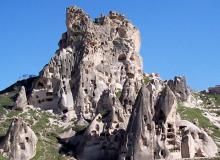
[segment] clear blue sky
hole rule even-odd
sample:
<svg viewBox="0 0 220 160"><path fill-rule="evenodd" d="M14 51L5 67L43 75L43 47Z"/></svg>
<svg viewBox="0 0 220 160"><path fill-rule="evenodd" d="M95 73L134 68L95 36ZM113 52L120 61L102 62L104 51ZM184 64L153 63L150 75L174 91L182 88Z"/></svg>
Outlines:
<svg viewBox="0 0 220 160"><path fill-rule="evenodd" d="M82 8L93 17L97 17L100 13L107 14L109 10L115 10L124 14L140 29L142 36L142 47L141 51L144 61L144 68L145 72L155 72L160 73L163 79L170 79L177 75L184 75L187 77L189 84L193 89L200 90L216 84L220 84L220 0L104 0L10 0L1 0L0 9L0 61L0 89L3 89L17 80L24 74L37 74L53 55L58 47L57 44L63 32L65 32L65 8L70 5L76 5Z"/></svg>

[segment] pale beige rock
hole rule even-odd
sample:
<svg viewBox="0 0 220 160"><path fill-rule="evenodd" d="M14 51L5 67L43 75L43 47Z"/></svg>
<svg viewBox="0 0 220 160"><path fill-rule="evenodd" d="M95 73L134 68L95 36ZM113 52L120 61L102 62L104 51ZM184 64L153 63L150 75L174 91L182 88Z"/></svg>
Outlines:
<svg viewBox="0 0 220 160"><path fill-rule="evenodd" d="M22 111L26 109L27 107L27 102L26 91L24 86L22 86L18 94L16 99L15 104L13 107L13 109L22 110Z"/></svg>
<svg viewBox="0 0 220 160"><path fill-rule="evenodd" d="M11 125L8 131L0 145L0 147L8 156L10 160L29 160L35 156L36 152L36 147L38 139L35 134L31 129L23 120L19 118L15 118L11 124Z"/></svg>

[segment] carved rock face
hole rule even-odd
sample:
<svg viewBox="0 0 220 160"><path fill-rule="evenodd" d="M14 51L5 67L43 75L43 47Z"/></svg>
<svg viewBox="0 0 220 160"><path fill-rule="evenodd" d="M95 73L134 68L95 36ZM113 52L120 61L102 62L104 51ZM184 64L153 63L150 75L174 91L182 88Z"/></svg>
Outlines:
<svg viewBox="0 0 220 160"><path fill-rule="evenodd" d="M135 103L133 112L130 119L127 130L127 137L124 143L124 146L122 146L121 151L122 152L119 159L132 159L136 160L141 159L154 159L154 141L155 129L154 124L152 120L153 118L154 110L152 104L151 94L145 85L140 91L138 95Z"/></svg>
<svg viewBox="0 0 220 160"><path fill-rule="evenodd" d="M177 123L176 108L177 110L177 101L186 101L190 94L184 77L177 77L173 80L168 81L162 81L157 74L153 76L150 82L143 81L142 61L139 54L140 44L140 38L139 31L123 16L114 12L110 12L108 16L102 16L92 21L88 15L82 10L76 7L68 7L66 14L66 20L67 32L63 34L59 43L59 47L55 55L40 73L39 77L34 81L32 92L29 96L29 103L45 110L53 110L55 113L63 115L67 120L75 119L79 130L76 134L70 130L59 137L64 137L63 143L74 157L80 160L95 160L99 159L112 160L118 159L123 160L133 159L134 160L157 159L176 159L184 157L207 156L216 155L215 145L204 132L193 131L189 124L185 125L191 129L188 130L199 137L203 136L204 140L200 140L185 132L181 133L182 124ZM214 147L214 151L209 151L205 146ZM148 84L143 86L143 82Z"/></svg>
<svg viewBox="0 0 220 160"><path fill-rule="evenodd" d="M68 7L66 17L67 32L63 34L59 44L60 48L56 51L56 55L51 60L44 68L41 72L39 78L36 82L29 100L30 104L32 104L43 109L51 109L57 113L62 113L63 104L58 102L64 101L63 94L60 94L60 90L65 90L65 86L61 86L68 78L71 90L68 91L69 96L64 96L71 101L69 97L72 93L72 97L74 106L67 106L64 108L69 108L74 107L75 113L67 114L70 117L76 117L80 118L82 114L88 119L94 118L94 113L98 102L103 91L109 89L114 94L118 90L122 90L124 84L127 78L132 78L140 88L141 81L143 76L142 69L142 60L139 54L140 42L140 38L139 31L123 16L119 14L111 12L108 16L98 18L93 22L86 13L80 9L75 7ZM73 103L65 102L65 104L71 104Z"/></svg>
<svg viewBox="0 0 220 160"><path fill-rule="evenodd" d="M21 119L19 119L15 118L11 124L11 125L6 135L0 145L0 148L8 155L10 160L28 160L34 157L36 153L36 145L38 140L35 134L27 124Z"/></svg>

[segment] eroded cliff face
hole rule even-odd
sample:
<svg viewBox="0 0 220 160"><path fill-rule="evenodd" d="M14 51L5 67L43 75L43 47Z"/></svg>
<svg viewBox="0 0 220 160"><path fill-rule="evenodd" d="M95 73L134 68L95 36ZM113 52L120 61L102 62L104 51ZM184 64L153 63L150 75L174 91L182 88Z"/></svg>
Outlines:
<svg viewBox="0 0 220 160"><path fill-rule="evenodd" d="M64 33L59 43L59 47L54 56L35 79L28 84L28 94L26 99L25 87L21 87L17 96L16 102L13 108L23 111L27 109L27 104L43 110L51 110L56 114L62 116L62 122L70 124L72 128L60 135L59 140L62 145L60 152L64 154L80 160L117 160L174 159L200 157L212 157L216 155L217 151L217 146L207 133L190 122L181 120L177 113L177 107L178 103L192 103L193 99L193 95L187 86L185 77L175 77L174 80L164 81L156 74L147 75L143 73L142 64L142 59L139 53L140 49L140 32L122 15L111 11L108 15L97 18L93 21L84 11L76 7L69 7L66 11L66 20L67 32ZM29 159L33 156L37 140L36 136L26 124L18 119L13 121L12 125L1 146L5 152L9 150L12 155L21 159ZM21 144L19 149L16 144ZM15 138L12 142L10 137Z"/></svg>
<svg viewBox="0 0 220 160"><path fill-rule="evenodd" d="M121 91L126 81L132 81L134 88L133 90L138 91L141 86L141 81L143 76L142 65L142 60L139 54L140 46L140 32L123 16L114 12L110 12L108 16L101 16L94 21L82 10L76 7L67 7L66 20L67 32L63 34L62 38L59 43L60 48L56 52L55 56L51 60L44 68L41 72L39 78L36 82L29 100L30 104L32 104L43 109L51 109L58 113L62 113L69 118L77 117L79 119L85 118L87 119L91 119L95 117L95 110L101 95L104 90L109 89L114 94ZM131 103L129 99L127 103Z"/></svg>

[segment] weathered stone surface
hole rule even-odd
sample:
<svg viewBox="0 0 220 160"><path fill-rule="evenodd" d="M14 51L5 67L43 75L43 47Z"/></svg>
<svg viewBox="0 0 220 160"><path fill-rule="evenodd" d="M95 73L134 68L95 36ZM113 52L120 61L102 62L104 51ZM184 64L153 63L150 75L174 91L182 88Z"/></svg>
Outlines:
<svg viewBox="0 0 220 160"><path fill-rule="evenodd" d="M124 139L125 131L128 121L129 117L125 116L125 110L115 95L110 92L110 90L104 90L99 101L97 104L97 109L95 113L95 117L88 126L85 130L80 132L71 138L66 144L73 146L72 151L77 159L91 160L102 159L113 160L117 159L122 140Z"/></svg>
<svg viewBox="0 0 220 160"><path fill-rule="evenodd" d="M175 94L178 100L183 101L181 102L186 101L187 101L187 99L190 93L189 89L188 89L185 77L175 77L174 80L172 80L168 81L168 84L171 89Z"/></svg>
<svg viewBox="0 0 220 160"><path fill-rule="evenodd" d="M0 149L2 149L8 156L10 160L28 160L32 158L33 158L36 153L36 145L38 140L35 134L31 129L22 119L16 118L15 118L11 124L11 125L7 133L3 138L0 144Z"/></svg>
<svg viewBox="0 0 220 160"><path fill-rule="evenodd" d="M139 54L140 44L140 35L138 30L123 16L114 12L110 12L108 16L102 16L93 20L82 10L76 7L68 7L66 14L66 20L67 32L63 34L62 38L59 43L59 48L54 56L41 72L39 77L35 84L30 97L29 102L35 106L45 109L52 109L56 113L64 113L69 119L77 117L79 120L83 116L91 120L94 118L97 104L103 91L107 89L111 90L112 93L122 89L127 78L133 79L136 84L134 90L138 90L140 87L143 75L142 68L142 60ZM69 88L69 85L71 89L64 95L62 90ZM76 112L66 113L72 110L73 107Z"/></svg>
<svg viewBox="0 0 220 160"><path fill-rule="evenodd" d="M155 158L159 159L164 158L169 158L171 159L175 157L175 158L179 158L181 156L177 154L175 155L174 156L173 151L180 154L180 147L178 144L177 139L176 118L176 111L177 103L176 98L174 94L167 84L164 89L163 89L155 106L155 115L154 119L156 126L156 135L155 142L156 140L155 154Z"/></svg>
<svg viewBox="0 0 220 160"><path fill-rule="evenodd" d="M76 7L68 7L66 13L66 22L67 32L63 33L62 37L59 43L59 47L55 55L43 69L33 83L31 93L28 100L29 103L44 110L51 110L55 113L64 116L61 118L69 123L74 122L73 130L69 129L58 137L62 145L61 152L65 153L79 160L119 160L174 159L200 157L210 157L215 155L217 151L217 147L211 138L203 131L189 122L180 120L177 115L177 101L185 102L190 99L190 91L187 85L184 77L175 77L175 80L165 81L161 80L159 74L143 74L142 65L142 60L139 54L140 46L140 33L124 16L115 12L110 12L109 15L97 18L93 21L84 11ZM13 122L11 127L14 132L9 131L1 147L18 159L28 159L33 156L37 141L36 137L29 127L18 119ZM17 100L15 108L20 109L27 103L25 99L25 91L23 87L20 92Z"/></svg>
<svg viewBox="0 0 220 160"><path fill-rule="evenodd" d="M177 126L178 128L182 128L183 131L182 138L181 148L182 147L181 153L183 158L200 157L213 157L217 154L218 150L217 146L216 145L212 139L207 133L196 126L192 123L185 120L181 120L177 122Z"/></svg>
<svg viewBox="0 0 220 160"><path fill-rule="evenodd" d="M14 104L13 109L22 110L22 111L26 109L27 105L27 102L26 91L24 86L22 86L16 98L15 105Z"/></svg>
<svg viewBox="0 0 220 160"><path fill-rule="evenodd" d="M132 159L136 160L147 159L154 159L154 138L155 132L153 120L154 109L152 105L151 93L149 91L145 85L140 91L137 98L135 103L133 112L130 119L127 130L127 137L121 149L121 154L119 159Z"/></svg>

